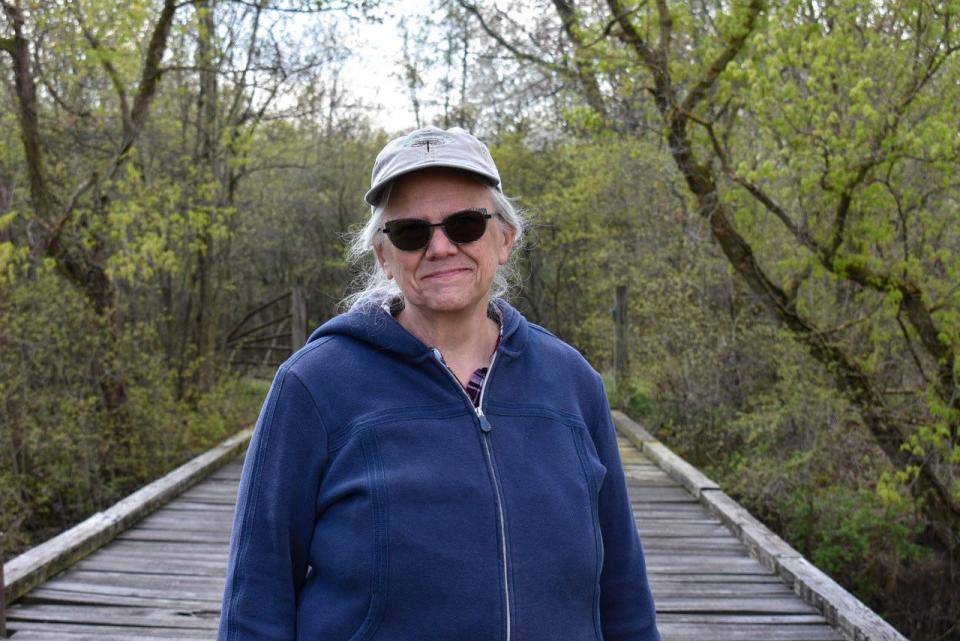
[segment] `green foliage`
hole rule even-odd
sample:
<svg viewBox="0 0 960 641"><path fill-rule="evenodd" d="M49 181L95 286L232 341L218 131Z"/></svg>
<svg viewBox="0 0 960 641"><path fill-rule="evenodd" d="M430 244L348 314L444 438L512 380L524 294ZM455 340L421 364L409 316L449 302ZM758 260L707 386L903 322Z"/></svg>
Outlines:
<svg viewBox="0 0 960 641"><path fill-rule="evenodd" d="M604 375L604 384L609 405L613 408L619 409L637 420L642 420L651 415L653 411L653 401L650 396L650 391L636 378L626 380L622 388L618 387L614 375Z"/></svg>
<svg viewBox="0 0 960 641"><path fill-rule="evenodd" d="M930 550L914 543L921 528L912 511L884 507L875 494L865 489L855 492L841 486L833 486L810 497L794 497L784 506L788 521L785 530L792 540L811 541L811 546L807 553L815 564L829 574L854 578L853 590L872 601L882 597L885 588L883 578L891 569L929 555Z"/></svg>
<svg viewBox="0 0 960 641"><path fill-rule="evenodd" d="M0 287L0 346L5 356L0 361L0 457L0 529L7 534L8 552L33 545L93 511L102 508L252 422L265 390L265 383L227 377L194 402L176 399L175 380L157 349L154 329L138 323L124 332L118 345L111 346L126 369L129 397L124 425L119 426L104 412L94 372L98 355L106 351L99 319L89 312L82 297L49 269L19 269L16 281Z"/></svg>
<svg viewBox="0 0 960 641"><path fill-rule="evenodd" d="M463 85L482 100L444 107L444 118L489 131L506 192L531 214L533 225L519 261L525 287L513 298L528 316L573 344L601 371L613 365L613 291L628 285L629 368L618 390L608 374L610 402L643 419L663 440L715 478L813 560L920 638L943 638L956 623L956 563L930 546L925 500L910 492L930 469L960 498L960 412L943 374L947 361L931 353L908 306L912 286L945 354L956 355L960 342L960 219L957 215L960 102L960 65L954 51L956 2L767 2L752 33L689 116L689 149L716 178L719 200L767 276L790 295L795 311L870 380L886 419L922 463L894 467L868 431L864 413L838 385L837 368L816 360L742 281L711 239L711 212L700 213L674 163L650 89L655 83L644 61L620 41L603 4L579 3L575 33L588 47L557 43L561 30L546 1L519 38L524 48L544 42L549 74L494 54L457 8L447 7L442 27L446 99L454 97L454 60L464 54ZM156 2L53 5L26 1L48 183L58 207L76 201L62 223L65 256L83 256L82 269L103 269L109 291L99 312L60 258L44 253L44 236L59 220L40 220L32 208L13 93L0 106L0 523L18 546L28 545L152 478L252 421L265 385L230 375L223 338L249 310L298 284L306 290L311 325L333 314L351 279L341 234L366 220L362 202L371 160L386 139L344 95L338 76L343 50L321 25L286 30L282 14L266 33L249 4L180 5L147 122L116 172L111 172L124 132L123 103L134 100ZM748 26L749 1L639 3L627 15L649 46L658 47L663 6L668 9L673 40L663 51L678 103ZM606 113L576 96L580 73L595 75ZM123 381L126 401L111 409L103 383ZM15 89L9 66L0 66L8 88ZM758 190L780 207L777 211L756 198ZM348 3L365 13L376 3Z"/></svg>

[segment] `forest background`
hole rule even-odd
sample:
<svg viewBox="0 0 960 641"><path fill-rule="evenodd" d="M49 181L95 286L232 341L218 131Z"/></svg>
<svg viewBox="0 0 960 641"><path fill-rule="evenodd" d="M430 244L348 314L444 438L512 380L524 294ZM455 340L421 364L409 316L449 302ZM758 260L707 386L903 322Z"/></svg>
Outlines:
<svg viewBox="0 0 960 641"><path fill-rule="evenodd" d="M510 194L534 221L518 264L522 282L512 300L526 315L576 346L599 370L610 372L614 358L613 299L617 287L628 294L626 372L610 381L609 396L814 561L915 640L960 639L960 391L956 353L960 344L960 61L960 2L909 0L664 0L436 1L418 16L384 0L226 0L0 0L0 524L10 553L27 548L253 422L270 373L237 366L225 339L250 310L294 288L304 292L311 328L335 313L357 270L346 262L343 234L368 215L361 201L374 155L391 134L390 119L348 83L352 29L372 21L395 26L403 44L398 59L381 60L376 74L403 89L416 123L466 127L489 142Z"/></svg>

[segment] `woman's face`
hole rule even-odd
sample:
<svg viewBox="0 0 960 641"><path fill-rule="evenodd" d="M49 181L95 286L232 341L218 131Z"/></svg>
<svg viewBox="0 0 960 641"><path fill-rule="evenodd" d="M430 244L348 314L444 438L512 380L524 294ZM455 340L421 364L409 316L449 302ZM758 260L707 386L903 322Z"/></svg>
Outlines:
<svg viewBox="0 0 960 641"><path fill-rule="evenodd" d="M508 261L515 234L512 230L504 230L495 217L488 220L484 235L473 243L457 244L450 241L440 227L434 228L430 242L425 248L414 251L401 251L384 235L375 250L379 262L387 277L395 279L405 298L405 305L427 316L443 315L459 316L466 312L486 313L488 295L497 267ZM450 214L467 209L485 208L491 214L496 213L488 192L488 188L460 172L435 167L399 177L393 184L383 222L406 218L418 218L437 224Z"/></svg>

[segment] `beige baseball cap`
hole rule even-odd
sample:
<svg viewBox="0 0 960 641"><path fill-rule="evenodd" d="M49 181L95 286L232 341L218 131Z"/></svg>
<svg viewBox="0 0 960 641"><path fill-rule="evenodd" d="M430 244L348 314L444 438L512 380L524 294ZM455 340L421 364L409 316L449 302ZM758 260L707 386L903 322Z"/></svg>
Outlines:
<svg viewBox="0 0 960 641"><path fill-rule="evenodd" d="M446 167L465 170L476 174L495 187L500 188L500 175L485 144L462 128L456 127L445 130L432 126L413 131L390 141L377 156L371 175L371 186L363 199L372 206L376 206L391 181L405 174L431 167Z"/></svg>

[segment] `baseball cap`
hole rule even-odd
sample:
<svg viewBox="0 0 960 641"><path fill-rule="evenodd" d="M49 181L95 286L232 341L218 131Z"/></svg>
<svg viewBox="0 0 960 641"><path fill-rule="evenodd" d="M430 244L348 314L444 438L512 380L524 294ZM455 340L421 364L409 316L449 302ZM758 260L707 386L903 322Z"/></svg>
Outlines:
<svg viewBox="0 0 960 641"><path fill-rule="evenodd" d="M371 177L371 186L363 199L372 206L376 206L390 182L403 175L430 167L445 167L470 171L496 187L500 188L500 176L486 145L464 129L456 127L445 130L432 126L427 126L391 140L378 155L374 164Z"/></svg>

